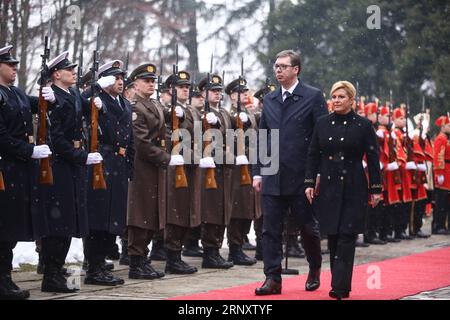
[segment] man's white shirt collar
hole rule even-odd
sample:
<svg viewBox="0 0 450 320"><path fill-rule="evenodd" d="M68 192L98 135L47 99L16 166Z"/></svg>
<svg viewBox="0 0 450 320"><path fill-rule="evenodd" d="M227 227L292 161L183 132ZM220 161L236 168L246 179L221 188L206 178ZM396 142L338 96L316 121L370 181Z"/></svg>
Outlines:
<svg viewBox="0 0 450 320"><path fill-rule="evenodd" d="M294 85L287 89L286 90L283 86L282 88L282 92L283 102L285 98L285 92L287 91L291 94L292 94L299 82L298 78L297 80L294 84Z"/></svg>

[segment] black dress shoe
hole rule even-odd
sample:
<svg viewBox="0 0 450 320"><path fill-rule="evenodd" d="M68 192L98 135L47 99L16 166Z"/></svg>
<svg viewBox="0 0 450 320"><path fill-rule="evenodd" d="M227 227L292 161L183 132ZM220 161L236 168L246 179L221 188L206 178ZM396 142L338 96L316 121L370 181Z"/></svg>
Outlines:
<svg viewBox="0 0 450 320"><path fill-rule="evenodd" d="M282 287L281 283L269 278L270 279L266 279L264 283L260 288L256 288L255 291L255 295L268 295L281 294L281 291Z"/></svg>
<svg viewBox="0 0 450 320"><path fill-rule="evenodd" d="M319 269L317 270L311 270L309 271L307 280L305 286L305 290L308 291L313 291L319 288L320 286L320 274L321 270Z"/></svg>
<svg viewBox="0 0 450 320"><path fill-rule="evenodd" d="M329 292L329 296L332 298L336 298L334 299L340 300L344 298L349 298L349 292L340 292L333 289Z"/></svg>

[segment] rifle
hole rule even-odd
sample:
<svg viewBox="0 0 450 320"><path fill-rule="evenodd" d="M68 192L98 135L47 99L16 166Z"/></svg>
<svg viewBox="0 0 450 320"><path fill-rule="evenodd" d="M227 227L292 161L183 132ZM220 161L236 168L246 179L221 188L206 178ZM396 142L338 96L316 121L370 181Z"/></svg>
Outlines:
<svg viewBox="0 0 450 320"><path fill-rule="evenodd" d="M375 127L377 128L379 124L379 99L377 98L375 98L376 110L376 120Z"/></svg>
<svg viewBox="0 0 450 320"><path fill-rule="evenodd" d="M77 81L76 86L78 89L79 91L82 86L83 68L83 48L80 49L80 54L78 67L77 74Z"/></svg>
<svg viewBox="0 0 450 320"><path fill-rule="evenodd" d="M125 58L124 73L124 77L123 81L124 85L123 87L123 91L125 91L126 87L126 85L128 78L129 59L129 51L127 51L126 60Z"/></svg>
<svg viewBox="0 0 450 320"><path fill-rule="evenodd" d="M407 102L405 106L406 128L406 135L404 144L406 148L407 158L407 162L409 162L414 161L413 156L413 141L409 136L409 128L408 124L409 112L409 98L407 95ZM415 173L413 176L412 174L412 183L416 184L417 182L417 178Z"/></svg>
<svg viewBox="0 0 450 320"><path fill-rule="evenodd" d="M221 96L219 103L219 107L221 107L223 103L224 99L224 94L222 91ZM223 69L222 74L222 83L225 83L225 72Z"/></svg>
<svg viewBox="0 0 450 320"><path fill-rule="evenodd" d="M94 103L94 99L98 96L98 89L96 83L97 82L99 59L99 51L100 31L98 26L97 31L97 35L96 48L93 54L93 64L91 68L92 76L92 80L91 85L92 95L90 99L91 115L91 138L90 151L91 153L98 152L98 132L99 128L98 123L98 110ZM103 167L102 163L98 163L93 165L93 184L92 186L94 190L101 189L106 189L106 183L103 174Z"/></svg>
<svg viewBox="0 0 450 320"><path fill-rule="evenodd" d="M160 97L161 89L163 84L162 83L162 72L163 64L163 60L161 57L160 64L160 72L157 79L158 85L156 92L157 95L156 96L157 101L160 102Z"/></svg>
<svg viewBox="0 0 450 320"><path fill-rule="evenodd" d="M238 79L238 85L237 108L237 119L236 117L238 131L237 136L237 144L238 148L237 153L238 156L245 155L245 142L244 129L244 125L239 116L242 111L241 104L241 85L244 84L243 73L243 56L241 62L241 73ZM241 185L251 185L251 178L250 178L248 165L240 165L240 169L241 173L240 182Z"/></svg>
<svg viewBox="0 0 450 320"><path fill-rule="evenodd" d="M406 124L406 134L405 141L407 156L407 162L414 161L413 158L413 141L409 136L408 120L409 116L409 97L407 94L407 101L405 106ZM414 230L414 219L415 201L416 200L412 199L411 210L410 208L409 219L409 234L411 235L415 233ZM416 185L417 187L419 181L418 176L418 170L415 171L415 172L411 174L411 183Z"/></svg>
<svg viewBox="0 0 450 320"><path fill-rule="evenodd" d="M177 105L177 91L176 87L178 79L178 45L176 45L176 64L173 64L173 70L171 88L172 92L171 99L171 115L172 129L172 133L179 129L179 120L176 114L175 109ZM184 165L177 165L176 167L175 184L175 188L184 188L188 186L187 180L184 168ZM172 142L172 150L176 149L176 148L179 143L179 134Z"/></svg>
<svg viewBox="0 0 450 320"><path fill-rule="evenodd" d="M206 135L211 128L210 124L206 121L206 115L210 112L209 97L209 90L211 79L210 79L212 71L213 59L213 55L211 55L211 62L210 71L207 75L207 82L205 86L205 105L203 119L203 130ZM215 177L215 168L207 168L205 178L205 189L217 189L217 185ZM211 140L208 134L208 137L205 137L204 141L203 154L208 149L211 144Z"/></svg>
<svg viewBox="0 0 450 320"><path fill-rule="evenodd" d="M192 78L192 82L189 88L189 97L188 104L191 105L192 103L192 99L194 90L194 86L196 81L195 73Z"/></svg>
<svg viewBox="0 0 450 320"><path fill-rule="evenodd" d="M390 163L396 161L396 155L394 142L392 138L389 133L388 142L389 162ZM390 100L386 102L386 106L387 105L389 110L388 123L388 128L390 134L392 128L391 115L393 110L392 95L392 90L390 90ZM399 170L394 170L393 173L394 184L397 185L401 185L401 179Z"/></svg>
<svg viewBox="0 0 450 320"><path fill-rule="evenodd" d="M42 91L43 87L47 84L48 78L48 70L47 61L50 55L49 40L50 35L51 37L51 20L50 18L48 34L44 37L44 53L41 55L42 59L41 75L39 93L39 98L38 102L39 108L39 118L38 141L38 145L46 144L47 136L47 117L48 103L42 95ZM53 178L52 169L50 165L50 157L48 157L40 160L39 179L39 183L43 185L53 185Z"/></svg>
<svg viewBox="0 0 450 320"><path fill-rule="evenodd" d="M5 191L5 185L2 172L1 169L1 155L0 158L0 191Z"/></svg>

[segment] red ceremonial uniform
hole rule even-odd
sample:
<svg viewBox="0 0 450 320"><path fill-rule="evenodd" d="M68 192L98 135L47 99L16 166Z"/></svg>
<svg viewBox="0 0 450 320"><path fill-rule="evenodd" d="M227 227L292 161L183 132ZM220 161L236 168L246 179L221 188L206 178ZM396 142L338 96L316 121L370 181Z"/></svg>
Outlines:
<svg viewBox="0 0 450 320"><path fill-rule="evenodd" d="M434 166L435 188L450 190L450 143L447 135L441 132L435 139L434 144ZM437 176L444 176L444 181L442 185L437 182Z"/></svg>

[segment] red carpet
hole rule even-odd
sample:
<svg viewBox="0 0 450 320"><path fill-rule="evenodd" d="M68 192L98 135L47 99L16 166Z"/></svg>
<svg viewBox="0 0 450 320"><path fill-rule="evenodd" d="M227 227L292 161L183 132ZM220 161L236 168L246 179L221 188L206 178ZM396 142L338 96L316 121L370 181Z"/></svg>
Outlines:
<svg viewBox="0 0 450 320"><path fill-rule="evenodd" d="M354 268L352 287L352 291L350 295L350 300L389 300L396 299L426 291L448 286L450 285L450 247L440 249L436 249L408 256L360 265ZM190 295L171 298L178 300L332 300L328 297L331 275L329 270L321 273L321 287L315 292L305 292L304 287L306 279L306 274L290 278L284 277L282 294L263 297L254 295L254 289L263 283L258 282L240 286ZM378 283L374 273L379 274Z"/></svg>

